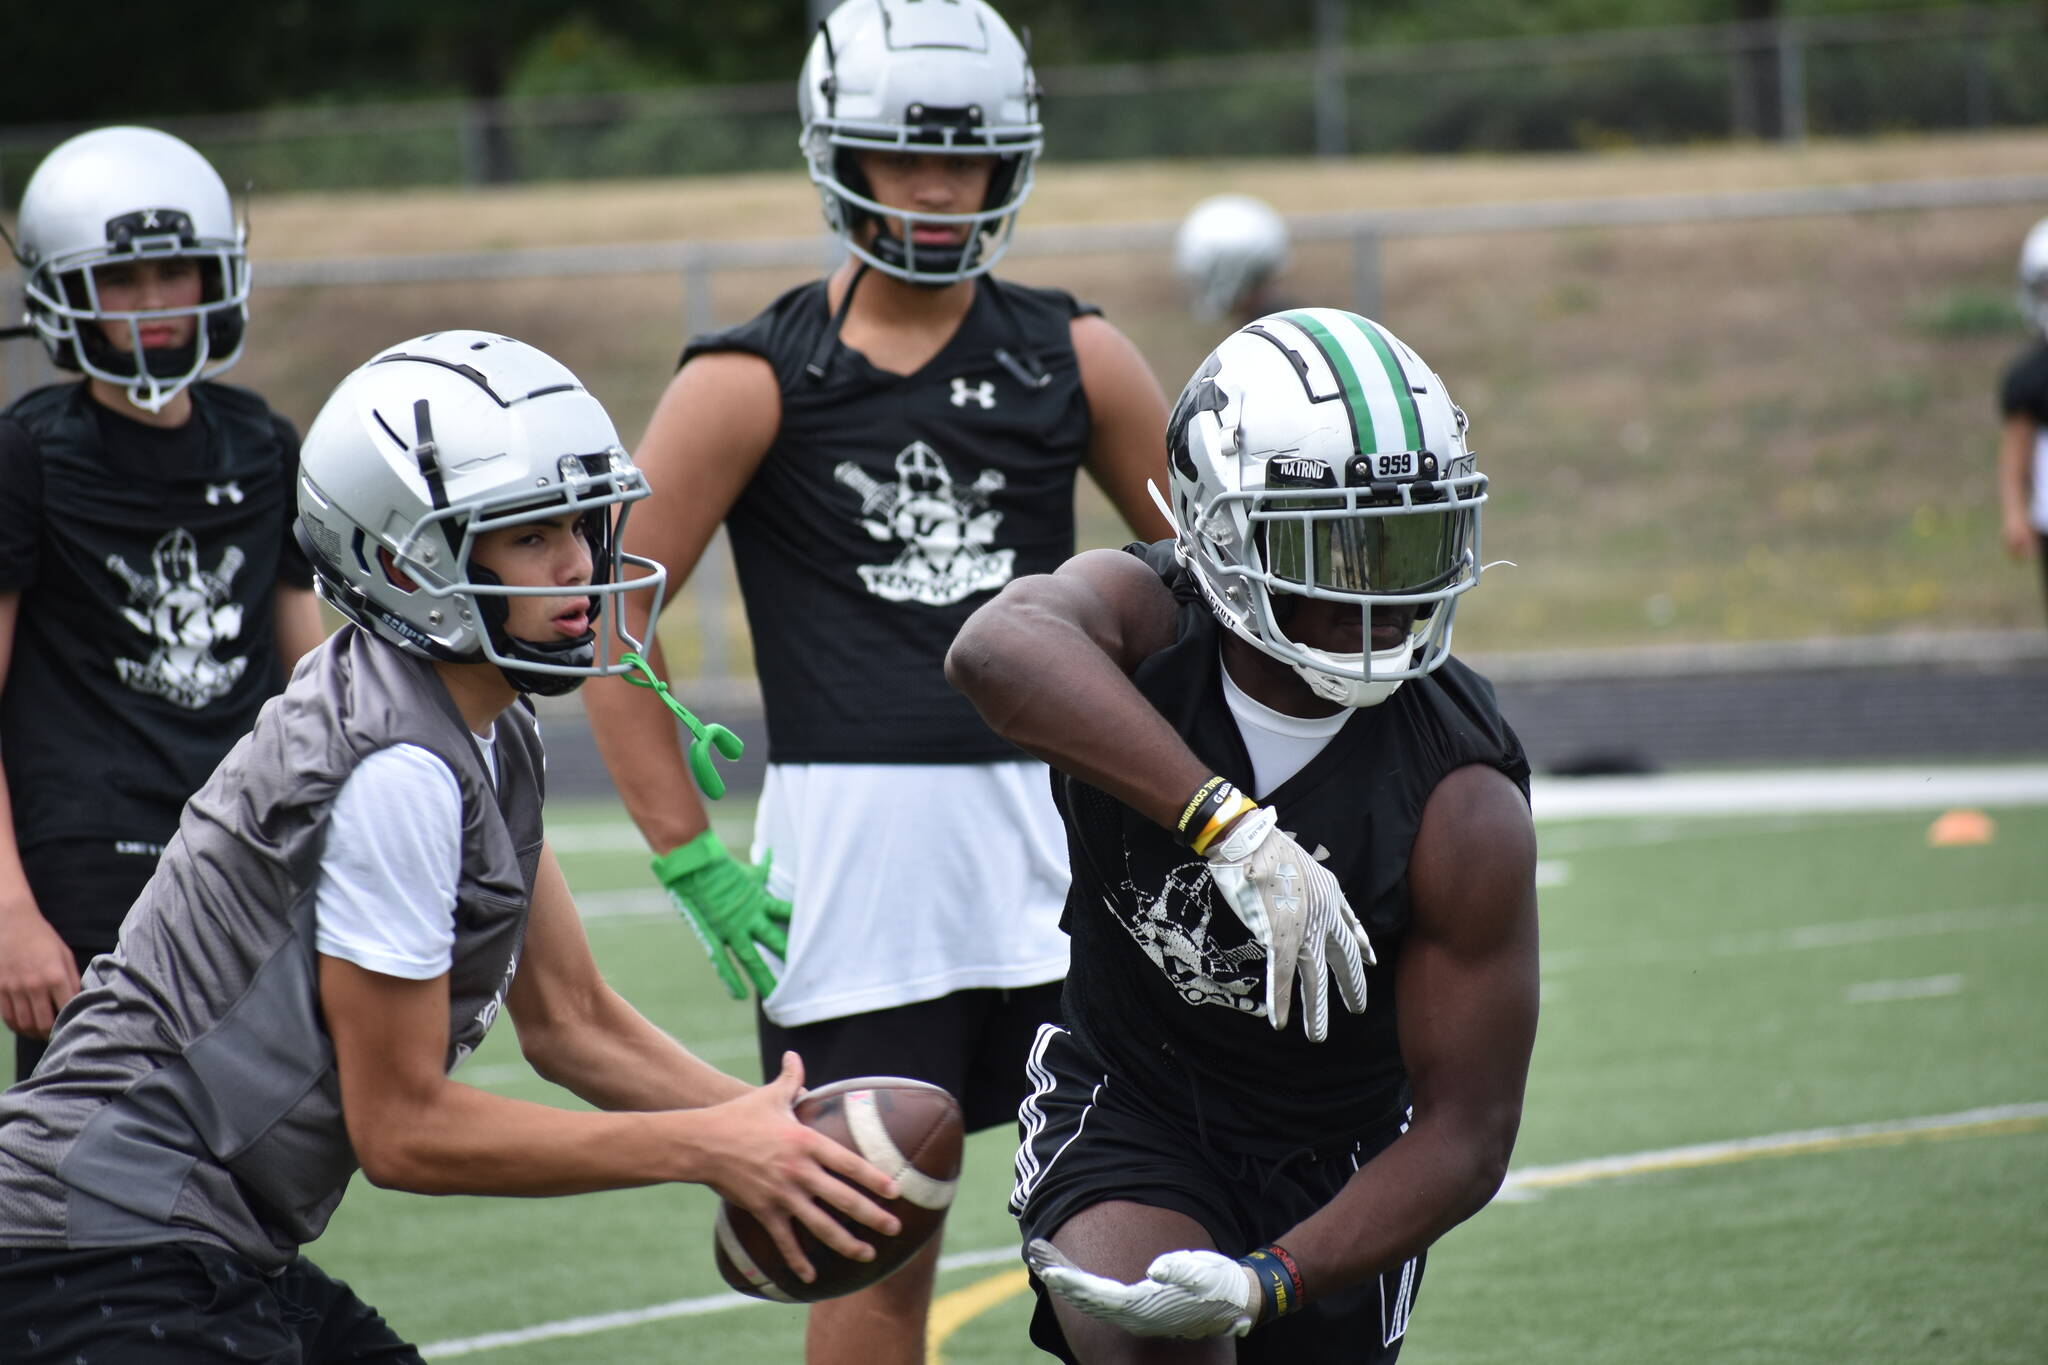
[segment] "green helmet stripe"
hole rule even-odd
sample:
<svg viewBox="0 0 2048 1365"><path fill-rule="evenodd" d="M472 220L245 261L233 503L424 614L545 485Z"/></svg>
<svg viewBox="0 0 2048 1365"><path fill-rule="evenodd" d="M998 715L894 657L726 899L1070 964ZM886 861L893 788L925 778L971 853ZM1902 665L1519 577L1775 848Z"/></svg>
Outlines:
<svg viewBox="0 0 2048 1365"><path fill-rule="evenodd" d="M1348 314L1345 318L1367 337L1378 357L1395 396L1400 413L1405 444L1402 449L1410 451L1420 450L1423 446L1418 409L1407 377L1377 325Z"/></svg>
<svg viewBox="0 0 2048 1365"><path fill-rule="evenodd" d="M1337 378L1350 419L1357 448L1362 451L1378 451L1378 445L1372 415L1357 374L1343 346L1318 317L1306 310L1291 310L1280 315L1304 332L1322 354Z"/></svg>

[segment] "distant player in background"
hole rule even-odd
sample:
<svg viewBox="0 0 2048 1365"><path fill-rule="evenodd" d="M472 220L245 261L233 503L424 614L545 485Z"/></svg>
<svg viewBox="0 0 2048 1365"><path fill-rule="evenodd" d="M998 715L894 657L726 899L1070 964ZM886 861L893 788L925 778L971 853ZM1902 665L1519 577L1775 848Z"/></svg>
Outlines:
<svg viewBox="0 0 2048 1365"><path fill-rule="evenodd" d="M123 917L150 877L182 807L323 632L308 565L290 535L298 435L254 393L206 381L235 362L243 347L249 275L243 237L222 178L186 143L156 130L115 126L80 135L52 150L26 184L15 236L27 288L27 319L57 365L83 378L28 393L0 415L0 943L0 1017L16 1034L16 1077L27 1076L86 962L113 947Z"/></svg>
<svg viewBox="0 0 2048 1365"><path fill-rule="evenodd" d="M2033 344L2008 370L2001 387L2000 404L2002 419L1998 474L2004 545L2014 559L2034 558L2043 573L2044 590L2048 590L2048 218L2035 224L2023 243L2018 269L2018 307L2036 335Z"/></svg>
<svg viewBox="0 0 2048 1365"><path fill-rule="evenodd" d="M1242 194L1224 194L1205 199L1189 212L1175 236L1174 267L1188 290L1191 312L1199 321L1224 323L1233 329L1291 304L1277 292L1289 258L1289 233L1282 217L1262 200Z"/></svg>
<svg viewBox="0 0 2048 1365"><path fill-rule="evenodd" d="M1167 436L1177 540L1080 555L1052 574L1020 579L971 619L948 655L948 672L1000 732L1053 764L1075 875L1064 923L1074 942L1061 1027L1047 1026L1034 1049L1013 1198L1040 1293L1032 1340L1072 1362L1390 1362L1399 1354L1430 1243L1485 1204L1503 1180L1518 1127L1537 1014L1537 921L1527 762L1486 681L1450 656L1452 614L1479 576L1478 520L1488 485L1466 443L1465 418L1422 359L1374 321L1317 307L1266 317L1223 340L1180 395Z"/></svg>
<svg viewBox="0 0 2048 1365"><path fill-rule="evenodd" d="M730 533L766 707L770 759L749 863L733 859L711 829L686 771L673 720L647 695L614 682L588 688L585 704L614 784L653 850L655 871L699 933L735 999L758 991L763 1066L793 1048L815 1084L867 1074L896 1074L940 1084L960 1099L970 1131L1013 1122L1031 1036L1055 1011L1068 947L1057 923L1068 873L1045 768L993 733L942 677L943 652L969 614L1015 576L1049 571L1074 551L1076 474L1085 468L1140 535L1166 533L1145 483L1164 474L1165 397L1134 347L1115 327L1062 291L1009 285L988 272L1004 253L1041 146L1037 85L1022 44L982 0L849 0L830 15L807 53L799 88L804 156L848 259L828 277L788 292L748 324L691 341L637 453L655 493L629 530L629 547L687 578L722 520ZM907 1268L868 1291L811 1308L806 1352L812 1364L913 1365L924 1360L924 1325L939 1249L938 1239Z"/></svg>
<svg viewBox="0 0 2048 1365"><path fill-rule="evenodd" d="M414 1362L421 1356L349 1289L306 1259L359 1168L379 1186L428 1194L551 1196L683 1181L707 1185L756 1215L804 1274L799 1225L845 1256L873 1254L850 1227L900 1228L867 1194L894 1197L895 1181L793 1115L803 1072L791 1055L759 1089L712 1068L647 1021L603 982L542 823L544 755L529 701L624 668L617 599L662 592L660 575L621 581L618 524L646 491L602 408L561 364L517 340L450 330L391 347L342 381L307 434L297 509L324 596L348 618L194 796L114 951L93 961L36 1075L0 1095L0 1347L8 1365ZM603 1113L519 1101L465 1084L452 1073L507 1011L533 1068Z"/></svg>

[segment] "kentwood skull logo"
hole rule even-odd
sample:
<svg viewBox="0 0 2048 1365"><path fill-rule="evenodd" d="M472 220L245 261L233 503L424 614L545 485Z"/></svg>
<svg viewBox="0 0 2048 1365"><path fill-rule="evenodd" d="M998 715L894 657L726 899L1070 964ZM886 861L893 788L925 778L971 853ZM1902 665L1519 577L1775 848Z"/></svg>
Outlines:
<svg viewBox="0 0 2048 1365"><path fill-rule="evenodd" d="M1214 1006L1265 1018L1265 976L1269 968L1266 951L1227 908L1215 889L1208 863L1200 858L1171 868L1153 893L1140 889L1127 857L1121 897L1105 897L1105 905L1186 1004ZM1319 846L1312 856L1327 861L1328 850Z"/></svg>
<svg viewBox="0 0 2048 1365"><path fill-rule="evenodd" d="M971 401L979 404L981 409L988 410L996 407L995 386L993 380L984 380L971 387L963 377L952 377L951 382L951 404L957 407L963 407Z"/></svg>
<svg viewBox="0 0 2048 1365"><path fill-rule="evenodd" d="M967 489L958 488L940 456L922 440L905 447L894 459L894 482L877 480L851 460L835 466L834 478L860 495L859 521L874 540L901 544L895 559L886 565L860 565L857 571L872 594L889 601L914 601L933 606L949 605L973 593L998 589L1012 578L1014 549L990 549L1002 513L987 506L990 495L1006 486L1000 470L984 470Z"/></svg>
<svg viewBox="0 0 2048 1365"><path fill-rule="evenodd" d="M162 697L185 709L197 709L226 694L247 669L246 655L217 660L212 654L213 647L239 638L244 608L230 598L231 585L246 559L240 547L228 546L214 571L200 569L196 541L189 531L179 527L164 535L153 547L149 572L134 571L119 555L108 554L105 565L127 588L131 599L121 615L153 643L147 660L116 659L120 680L138 692Z"/></svg>

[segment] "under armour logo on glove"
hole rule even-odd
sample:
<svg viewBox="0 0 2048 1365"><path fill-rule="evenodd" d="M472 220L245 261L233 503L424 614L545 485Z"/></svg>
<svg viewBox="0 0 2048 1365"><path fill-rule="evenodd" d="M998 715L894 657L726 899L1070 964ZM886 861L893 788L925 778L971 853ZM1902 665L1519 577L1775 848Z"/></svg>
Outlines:
<svg viewBox="0 0 2048 1365"><path fill-rule="evenodd" d="M963 377L953 377L951 381L951 403L957 407L965 407L969 401L977 402L983 410L993 409L996 405L995 388L992 380L984 380L971 387Z"/></svg>
<svg viewBox="0 0 2048 1365"><path fill-rule="evenodd" d="M218 506L224 501L238 505L244 501L245 495L235 480L222 484L207 484L205 492L205 500L209 505Z"/></svg>

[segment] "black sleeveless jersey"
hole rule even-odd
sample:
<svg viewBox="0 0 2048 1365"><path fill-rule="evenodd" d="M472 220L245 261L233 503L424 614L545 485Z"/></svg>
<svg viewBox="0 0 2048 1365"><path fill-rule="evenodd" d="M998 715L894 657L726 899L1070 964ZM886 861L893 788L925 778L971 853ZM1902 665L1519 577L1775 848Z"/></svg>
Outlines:
<svg viewBox="0 0 2048 1365"><path fill-rule="evenodd" d="M2033 419L2038 426L2048 429L2048 344L2034 343L2010 365L2001 383L1999 397L2001 416L2025 415Z"/></svg>
<svg viewBox="0 0 2048 1365"><path fill-rule="evenodd" d="M1298 993L1287 1029L1275 1032L1264 1015L1265 955L1213 887L1204 859L1179 845L1161 828L1092 786L1056 771L1053 790L1068 830L1073 879L1063 921L1073 943L1063 1007L1068 1026L1105 1064L1114 1084L1124 1080L1189 1127L1252 1149L1314 1147L1347 1140L1406 1105L1407 1084L1397 1036L1394 963L1411 919L1406 867L1425 804L1439 781L1457 767L1478 763L1499 768L1527 793L1529 769L1519 742L1496 708L1491 684L1453 658L1375 707L1358 709L1316 757L1266 798L1284 829L1332 870L1371 938L1380 965L1368 968L1368 1008L1353 1016L1331 988L1328 1038L1311 1044L1301 1026ZM1187 573L1173 562L1171 541L1132 547L1173 589L1180 613L1176 641L1138 666L1132 681L1213 770L1249 792L1252 766L1220 683L1220 628Z"/></svg>
<svg viewBox="0 0 2048 1365"><path fill-rule="evenodd" d="M83 382L30 392L0 416L0 590L21 592L6 687L0 694L0 743L18 843L25 849L55 838L163 843L175 830L181 808L284 683L275 641L274 590L279 579L309 588L311 571L289 532L296 508L297 434L254 393L209 382L192 385L193 419L177 430L156 429L109 412L91 399Z"/></svg>
<svg viewBox="0 0 2048 1365"><path fill-rule="evenodd" d="M763 689L771 762L975 762L1019 757L942 678L943 655L968 615L1016 575L1050 572L1074 552L1074 478L1086 452L1091 425L1068 327L1085 309L1066 293L1007 285L984 275L956 334L926 366L907 376L882 371L833 337L824 280L789 291L747 325L691 342L682 360L707 352L742 351L766 358L778 378L782 409L777 438L726 519Z"/></svg>

